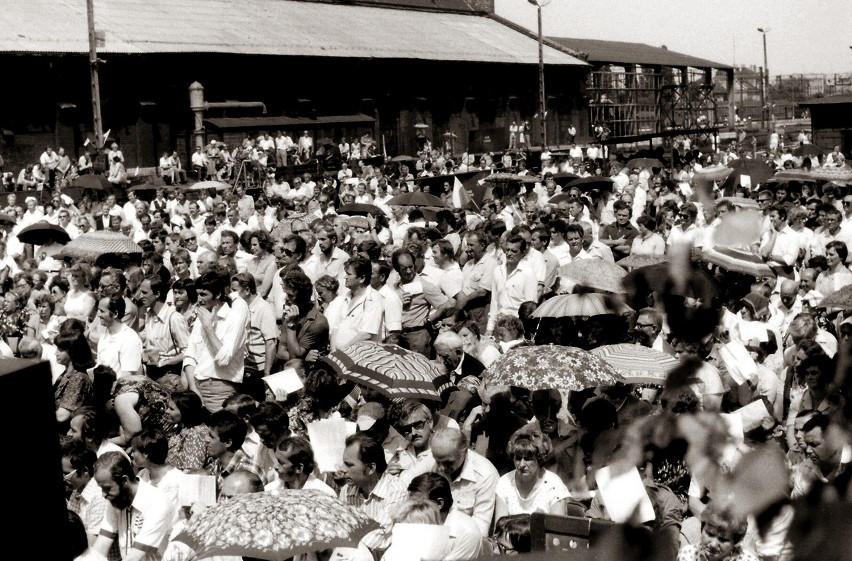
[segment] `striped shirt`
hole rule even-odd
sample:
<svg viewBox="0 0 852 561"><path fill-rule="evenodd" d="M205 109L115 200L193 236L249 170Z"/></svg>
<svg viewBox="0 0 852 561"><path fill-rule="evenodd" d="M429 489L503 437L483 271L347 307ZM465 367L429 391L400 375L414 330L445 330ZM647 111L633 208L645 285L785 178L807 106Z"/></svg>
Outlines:
<svg viewBox="0 0 852 561"><path fill-rule="evenodd" d="M408 491L400 479L385 472L370 493L365 497L361 489L357 485L346 484L340 491L339 498L347 504L357 508L372 519L381 524L382 528L367 534L361 541L371 551L383 551L389 547L391 539L391 530L393 525L392 516L396 508L408 498Z"/></svg>

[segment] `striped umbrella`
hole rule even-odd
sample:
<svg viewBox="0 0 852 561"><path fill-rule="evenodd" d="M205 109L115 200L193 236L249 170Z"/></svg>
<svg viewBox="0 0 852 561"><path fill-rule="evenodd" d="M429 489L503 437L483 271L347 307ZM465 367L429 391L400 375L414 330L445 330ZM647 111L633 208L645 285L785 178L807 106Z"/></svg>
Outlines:
<svg viewBox="0 0 852 561"><path fill-rule="evenodd" d="M814 179L826 181L848 182L852 182L852 168L847 167L824 167L816 168L811 171L811 175Z"/></svg>
<svg viewBox="0 0 852 561"><path fill-rule="evenodd" d="M593 355L600 357L616 370L624 379L625 383L640 384L651 384L664 385L668 374L678 363L675 358L662 352L641 345L625 343L598 347L590 351Z"/></svg>
<svg viewBox="0 0 852 561"><path fill-rule="evenodd" d="M776 276L770 267L757 255L749 250L725 247L715 247L711 248L705 248L702 252L701 260L716 265L728 271L742 273L760 278Z"/></svg>
<svg viewBox="0 0 852 561"><path fill-rule="evenodd" d="M623 313L631 309L608 295L597 293L585 293L583 294L565 294L557 295L546 300L533 312L532 316L537 318L584 317L590 317L599 315Z"/></svg>
<svg viewBox="0 0 852 561"><path fill-rule="evenodd" d="M544 389L581 390L592 387L613 385L621 379L617 371L599 357L579 348L554 345L520 346L514 348L496 360L484 375L489 385L508 385L534 390Z"/></svg>
<svg viewBox="0 0 852 561"><path fill-rule="evenodd" d="M142 254L142 248L129 237L119 232L104 230L100 231L94 231L82 234L70 242L58 254L63 257L70 257L85 260L94 260L101 256L108 254L124 255L129 254Z"/></svg>
<svg viewBox="0 0 852 561"><path fill-rule="evenodd" d="M437 385L443 383L435 366L422 354L406 350L396 345L375 343L366 341L353 344L344 349L339 349L320 359L342 377L370 387L392 398L405 398L439 400L440 396Z"/></svg>

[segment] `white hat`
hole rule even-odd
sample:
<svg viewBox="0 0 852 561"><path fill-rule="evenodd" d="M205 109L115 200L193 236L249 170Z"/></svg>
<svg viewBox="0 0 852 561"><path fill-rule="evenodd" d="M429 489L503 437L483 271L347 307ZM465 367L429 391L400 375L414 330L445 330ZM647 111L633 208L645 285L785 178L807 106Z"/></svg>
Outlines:
<svg viewBox="0 0 852 561"><path fill-rule="evenodd" d="M32 196L28 196L25 200L25 204L27 204L31 201L37 204L37 202L38 202L36 198Z"/></svg>
<svg viewBox="0 0 852 561"><path fill-rule="evenodd" d="M69 196L66 194L62 194L61 193L60 198L62 202L69 205L73 204L73 199Z"/></svg>

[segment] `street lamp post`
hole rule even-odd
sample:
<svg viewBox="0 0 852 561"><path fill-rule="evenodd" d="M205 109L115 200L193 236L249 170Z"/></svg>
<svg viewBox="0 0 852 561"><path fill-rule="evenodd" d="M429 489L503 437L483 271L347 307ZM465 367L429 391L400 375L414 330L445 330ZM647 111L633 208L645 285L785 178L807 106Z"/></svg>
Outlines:
<svg viewBox="0 0 852 561"><path fill-rule="evenodd" d="M773 127L774 114L771 108L772 104L770 96L770 84L767 53L767 42L766 35L771 29L762 27L757 29L762 34L763 46L764 68L764 100L765 106L764 110L767 116L767 121L771 130Z"/></svg>
<svg viewBox="0 0 852 561"><path fill-rule="evenodd" d="M541 134L542 151L546 150L547 142L546 119L546 109L545 84L544 75L543 44L542 13L542 8L548 4L550 0L527 0L537 7L538 29L538 62L539 66L538 70L539 76L539 114Z"/></svg>

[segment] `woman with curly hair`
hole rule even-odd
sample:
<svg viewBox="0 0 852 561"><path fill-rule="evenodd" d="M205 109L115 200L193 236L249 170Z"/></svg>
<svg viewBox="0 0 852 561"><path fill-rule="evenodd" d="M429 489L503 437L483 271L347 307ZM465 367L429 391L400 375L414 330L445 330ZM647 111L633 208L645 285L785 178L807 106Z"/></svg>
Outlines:
<svg viewBox="0 0 852 561"><path fill-rule="evenodd" d="M207 454L208 429L205 423L209 412L204 408L200 396L190 391L172 393L168 409L169 418L175 425L174 432L168 442L168 454L165 463L181 470L203 469Z"/></svg>
<svg viewBox="0 0 852 561"><path fill-rule="evenodd" d="M502 476L498 481L496 489L496 503L495 518L517 514L527 514L539 512L564 515L566 511L566 500L570 498L569 490L556 474L544 468L545 461L552 451L552 445L549 437L538 432L519 432L514 434L509 441L507 451L515 466L514 470Z"/></svg>
<svg viewBox="0 0 852 561"><path fill-rule="evenodd" d="M677 561L758 561L758 556L743 547L742 541L746 534L747 524L745 520L735 518L732 513L724 510L711 501L701 515L701 540L699 544L687 544L681 547L677 557Z"/></svg>

